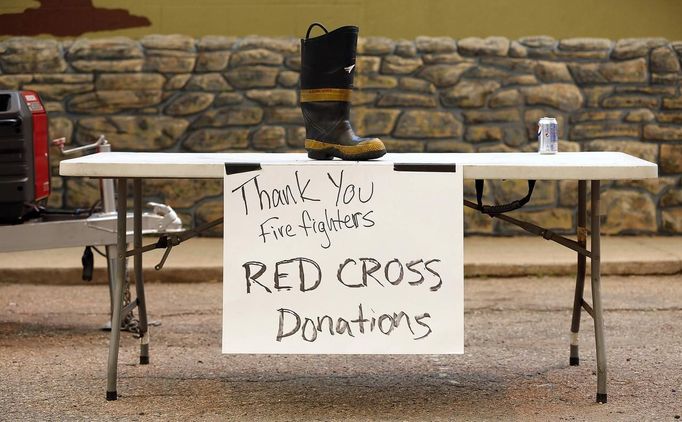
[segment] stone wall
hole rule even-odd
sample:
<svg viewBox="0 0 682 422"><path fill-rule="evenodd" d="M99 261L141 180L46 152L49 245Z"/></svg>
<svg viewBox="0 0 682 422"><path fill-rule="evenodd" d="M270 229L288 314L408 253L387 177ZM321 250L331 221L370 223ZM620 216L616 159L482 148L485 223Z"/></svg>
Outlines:
<svg viewBox="0 0 682 422"><path fill-rule="evenodd" d="M680 91L682 43L656 39L611 40L578 38L557 41L548 37L528 37L513 41L498 37L460 39L420 37L413 41L366 37L359 42L355 81L353 121L359 135L379 135L391 151L414 152L536 151L535 126L540 116L554 116L559 120L562 151L618 150L658 163L661 177L654 181L609 183L604 190L605 233L682 233L682 95ZM82 145L104 132L118 151L301 151L305 134L297 101L299 47L296 39L164 36L152 35L138 41L125 38L64 41L24 38L7 39L0 43L0 89L36 89L48 106L52 137L64 136L73 143ZM188 225L203 222L221 213L221 181L155 181L146 183L145 197L174 205ZM576 182L540 182L530 204L517 215L568 233L575 225ZM98 195L94 180L56 177L59 158L53 153L54 192L49 205L57 207L90 207ZM466 233L518 233L513 227L466 211ZM488 183L488 202L504 201L524 195L525 184L511 181Z"/></svg>

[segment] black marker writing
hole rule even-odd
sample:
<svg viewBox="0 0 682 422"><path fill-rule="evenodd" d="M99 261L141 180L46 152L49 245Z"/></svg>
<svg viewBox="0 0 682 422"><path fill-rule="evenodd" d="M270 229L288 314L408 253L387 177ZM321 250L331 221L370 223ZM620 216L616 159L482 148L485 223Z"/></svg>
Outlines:
<svg viewBox="0 0 682 422"><path fill-rule="evenodd" d="M291 272L298 271L299 286L298 288L302 293L316 289L320 284L322 279L322 271L319 265L311 259L303 257L297 257L279 261L274 264L273 281L272 287L276 291L287 291L292 289L292 286L284 284ZM261 278L265 273L268 268L266 264L258 261L249 261L242 265L245 271L246 286L247 294L251 292L251 287L255 284L259 285L268 293L272 293L272 289L266 286ZM253 274L252 268L258 268L257 272Z"/></svg>
<svg viewBox="0 0 682 422"><path fill-rule="evenodd" d="M354 319L339 317L332 317L328 315L315 316L311 317L302 315L292 309L282 308L278 309L278 328L275 340L279 342L298 333L304 341L312 343L316 341L320 335L347 335L354 338L353 327L358 330L355 332L362 335L377 334L388 336L399 330L409 332L413 340L420 340L426 338L433 332L427 321L431 317L429 313L423 313L412 317L403 311L378 314L370 308L370 315L366 317L362 304L358 304L358 317ZM414 332L417 327L421 328L420 333ZM334 320L336 320L336 326L334 330Z"/></svg>
<svg viewBox="0 0 682 422"><path fill-rule="evenodd" d="M306 195L306 190L312 180L306 178L305 183L302 184L297 170L294 175L296 190L290 184L286 184L282 187L270 188L261 188L259 181L259 175L254 176L232 190L232 193L240 191L244 209L245 215L249 215L249 198L253 197L253 194L249 195L248 192L255 192L257 197L260 210L268 210L283 206L294 205L308 201L318 201L320 200ZM248 190L248 186L253 186L253 190Z"/></svg>
<svg viewBox="0 0 682 422"><path fill-rule="evenodd" d="M307 197L305 195L305 191L312 180L308 179L307 180L303 188L301 188L301 185L298 173L298 171L295 171L295 176L299 194L300 199L301 198L302 202L309 201L321 201L318 199Z"/></svg>
<svg viewBox="0 0 682 422"><path fill-rule="evenodd" d="M371 182L371 189L369 194L366 198L362 198L362 187L356 187L355 184L350 184L344 185L343 180L344 174L344 170L340 171L338 181L335 181L331 174L327 172L327 175L332 184L337 188L336 195L336 205L338 208L340 199L346 206L355 198L357 190L357 198L362 203L367 203L372 199L374 192L374 181Z"/></svg>
<svg viewBox="0 0 682 422"><path fill-rule="evenodd" d="M441 262L440 259L432 259L425 262L424 263L425 269L432 274L438 278L438 283L430 288L431 291L435 291L439 290L442 285L442 279L439 273L432 269L429 265L430 264L437 262Z"/></svg>
<svg viewBox="0 0 682 422"><path fill-rule="evenodd" d="M293 226L290 224L276 226L272 224L267 224L271 221L275 220L279 220L279 217L270 217L260 224L260 234L257 236L262 237L263 243L267 243L267 237L269 236L276 240L286 237L294 237L297 235L293 231ZM267 230L266 226L270 228Z"/></svg>

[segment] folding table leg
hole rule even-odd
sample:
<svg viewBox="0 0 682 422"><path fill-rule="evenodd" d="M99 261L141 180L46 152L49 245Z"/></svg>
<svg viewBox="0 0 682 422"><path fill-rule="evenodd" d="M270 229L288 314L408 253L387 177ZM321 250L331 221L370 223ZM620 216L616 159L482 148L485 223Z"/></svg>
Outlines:
<svg viewBox="0 0 682 422"><path fill-rule="evenodd" d="M579 333L585 280L586 266L586 256L579 253L577 255L577 271L573 310L571 327L570 344L570 354L569 365L574 366L579 366ZM578 244L582 247L586 247L586 181L580 180L578 184L577 237Z"/></svg>
<svg viewBox="0 0 682 422"><path fill-rule="evenodd" d="M125 282L126 264L126 230L127 208L127 178L118 178L117 219L117 250L116 262L117 266L116 277L116 282L114 290L113 305L107 372L107 381L106 400L117 400L117 395L116 385L117 383L117 366L119 346L121 322L121 315Z"/></svg>
<svg viewBox="0 0 682 422"><path fill-rule="evenodd" d="M114 293L114 287L116 283L117 259L116 245L106 245L105 247L107 262L107 269L109 286L110 306L110 316L113 311ZM116 205L114 180L110 179L102 179L100 182L100 187L102 199L102 207L104 212L110 213L116 212Z"/></svg>
<svg viewBox="0 0 682 422"><path fill-rule="evenodd" d="M600 289L600 198L600 181L594 179L591 184L591 284L594 319L595 336L597 360L597 390L596 401L599 403L607 403L607 368L604 336L603 317Z"/></svg>
<svg viewBox="0 0 682 422"><path fill-rule="evenodd" d="M144 286L142 259L142 179L134 178L134 202L133 206L134 220L134 247L135 251L134 258L134 266L136 289L136 296L139 318L140 350L140 364L149 364L149 337Z"/></svg>

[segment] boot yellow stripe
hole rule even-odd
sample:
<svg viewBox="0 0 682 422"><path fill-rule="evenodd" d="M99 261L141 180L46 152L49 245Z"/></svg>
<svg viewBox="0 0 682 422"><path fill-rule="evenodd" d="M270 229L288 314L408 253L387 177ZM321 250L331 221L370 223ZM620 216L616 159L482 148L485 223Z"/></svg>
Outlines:
<svg viewBox="0 0 682 422"><path fill-rule="evenodd" d="M300 91L300 101L302 102L325 101L344 101L349 102L351 97L351 89L324 88L320 89L308 89Z"/></svg>
<svg viewBox="0 0 682 422"><path fill-rule="evenodd" d="M309 139L305 139L305 148L309 150L317 150L334 149L346 154L359 154L368 152L385 150L384 144L377 138L373 138L361 142L355 145L340 145L318 141L317 140Z"/></svg>

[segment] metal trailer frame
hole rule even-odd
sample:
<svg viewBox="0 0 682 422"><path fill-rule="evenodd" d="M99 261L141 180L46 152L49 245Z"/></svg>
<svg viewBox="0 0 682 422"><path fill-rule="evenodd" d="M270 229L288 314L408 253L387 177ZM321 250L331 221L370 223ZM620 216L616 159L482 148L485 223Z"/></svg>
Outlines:
<svg viewBox="0 0 682 422"><path fill-rule="evenodd" d="M578 333L580 328L581 312L583 308L594 320L597 368L597 385L596 402L607 403L607 368L601 295L600 258L600 180L591 180L590 250L586 249L587 239L587 213L587 180L578 180L578 210L577 241L562 236L548 229L501 214L489 215L518 226L531 233L552 241L577 252L577 274L572 318L569 363L571 367L579 365ZM166 248L166 252L157 269L162 266L172 247L193 236L209 228L222 223L222 218L197 228L184 235L163 235L157 243L142 247L141 191L142 179L135 177L134 182L134 225L133 229L134 248L126 253L126 219L118 218L117 256L116 261L118 270L115 282L115 290L108 358L106 396L106 400L117 400L117 368L120 339L120 323L123 315L138 306L140 317L140 364L149 364L149 335L147 321L142 268L142 253L157 248ZM134 256L134 263L137 298L128 305L123 306L125 259L130 255ZM117 204L117 216L126 215L127 178L118 178L120 188ZM583 298L585 277L586 260L589 256L591 260L591 278L592 306ZM478 205L466 200L464 205L478 210Z"/></svg>
<svg viewBox="0 0 682 422"><path fill-rule="evenodd" d="M0 238L13 240L9 242L0 243L0 253L21 251L86 246L105 246L111 311L115 310L114 301L114 292L120 272L125 282L127 273L127 262L120 268L116 252L120 248L125 251L129 242L133 240L133 231L126 231L125 227L133 226L135 214L138 218L137 226L140 234L151 234L174 233L184 231L172 208L164 204L148 203L155 211L142 213L141 200L137 202L140 209L138 213L127 213L125 209L121 215L126 219L118 218L115 194L114 179L100 179L100 188L103 212L94 213L86 218L82 218L48 221L29 221L23 224L7 225L0 225ZM111 145L103 135L94 143L63 151L63 139L56 142L64 155L96 148L98 152L106 153L111 151ZM146 309L141 307L139 320L147 326ZM124 233L125 242L122 247L118 242L120 238L119 233ZM118 225L121 219L126 223L122 232ZM123 313L122 322L131 311ZM123 199L127 195L123 189ZM141 272L141 261L138 266ZM108 322L106 328L110 327Z"/></svg>
<svg viewBox="0 0 682 422"><path fill-rule="evenodd" d="M109 212L94 213L90 217L66 220L42 221L32 221L21 224L11 225L0 225L0 238L12 240L0 243L0 253L84 246L98 246L115 247L117 240L117 216L115 211ZM142 216L142 234L158 234L166 232L176 232L178 228L170 224L164 215L145 212ZM133 213L127 213L128 226L133 227ZM127 233L128 240L132 242L133 234L132 230Z"/></svg>

